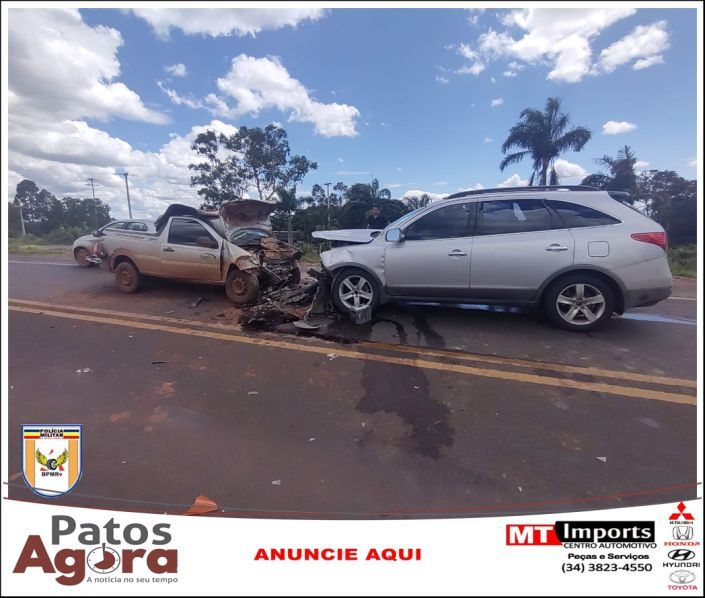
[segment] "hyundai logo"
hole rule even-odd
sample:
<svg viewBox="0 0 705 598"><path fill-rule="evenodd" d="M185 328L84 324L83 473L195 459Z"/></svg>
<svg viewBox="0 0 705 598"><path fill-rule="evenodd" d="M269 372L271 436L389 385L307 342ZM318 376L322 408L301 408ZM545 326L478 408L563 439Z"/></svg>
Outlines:
<svg viewBox="0 0 705 598"><path fill-rule="evenodd" d="M684 584L688 584L695 580L695 575L690 571L683 569L679 569L670 574L669 579L673 582L680 585Z"/></svg>
<svg viewBox="0 0 705 598"><path fill-rule="evenodd" d="M668 557L672 560L679 561L688 561L694 558L696 554L692 551L687 549L676 549L672 550L668 553Z"/></svg>

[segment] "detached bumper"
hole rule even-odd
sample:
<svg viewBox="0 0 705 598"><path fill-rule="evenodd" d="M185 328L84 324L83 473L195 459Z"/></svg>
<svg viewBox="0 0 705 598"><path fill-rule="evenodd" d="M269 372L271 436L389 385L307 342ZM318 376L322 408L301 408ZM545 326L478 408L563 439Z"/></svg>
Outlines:
<svg viewBox="0 0 705 598"><path fill-rule="evenodd" d="M627 291L625 298L625 309L637 307L648 307L666 299L672 294L672 287L670 286L657 288L633 290Z"/></svg>

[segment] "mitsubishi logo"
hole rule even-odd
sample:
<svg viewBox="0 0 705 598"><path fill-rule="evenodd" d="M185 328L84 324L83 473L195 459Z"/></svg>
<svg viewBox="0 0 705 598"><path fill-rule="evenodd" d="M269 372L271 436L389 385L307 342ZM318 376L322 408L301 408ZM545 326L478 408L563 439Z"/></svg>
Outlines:
<svg viewBox="0 0 705 598"><path fill-rule="evenodd" d="M681 517L688 521L693 521L694 519L693 515L687 512L686 511L686 507L684 503L680 502L677 507L677 512L675 512L670 515L669 520L673 521L677 520Z"/></svg>

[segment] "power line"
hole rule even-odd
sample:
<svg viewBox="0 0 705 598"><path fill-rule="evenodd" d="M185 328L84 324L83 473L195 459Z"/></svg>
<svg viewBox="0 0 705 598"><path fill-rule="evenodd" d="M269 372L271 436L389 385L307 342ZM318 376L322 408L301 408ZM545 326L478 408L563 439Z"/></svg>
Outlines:
<svg viewBox="0 0 705 598"><path fill-rule="evenodd" d="M92 192L93 206L94 226L97 230L98 225L96 205L95 190L95 185L98 184L94 178L88 177L86 185L91 187Z"/></svg>

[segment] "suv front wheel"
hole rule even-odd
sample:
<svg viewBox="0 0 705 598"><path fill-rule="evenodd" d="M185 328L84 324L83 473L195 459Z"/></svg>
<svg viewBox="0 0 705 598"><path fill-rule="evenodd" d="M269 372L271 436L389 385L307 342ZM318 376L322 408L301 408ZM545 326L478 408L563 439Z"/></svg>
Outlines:
<svg viewBox="0 0 705 598"><path fill-rule="evenodd" d="M353 313L369 307L374 311L380 304L380 292L376 280L368 273L363 270L354 268L349 268L344 270L336 276L332 286L332 299L337 309L346 314Z"/></svg>
<svg viewBox="0 0 705 598"><path fill-rule="evenodd" d="M602 325L612 317L615 304L614 293L609 284L599 277L587 274L576 274L563 277L552 283L544 295L544 308L548 317L556 324L565 329L575 331L592 331Z"/></svg>

